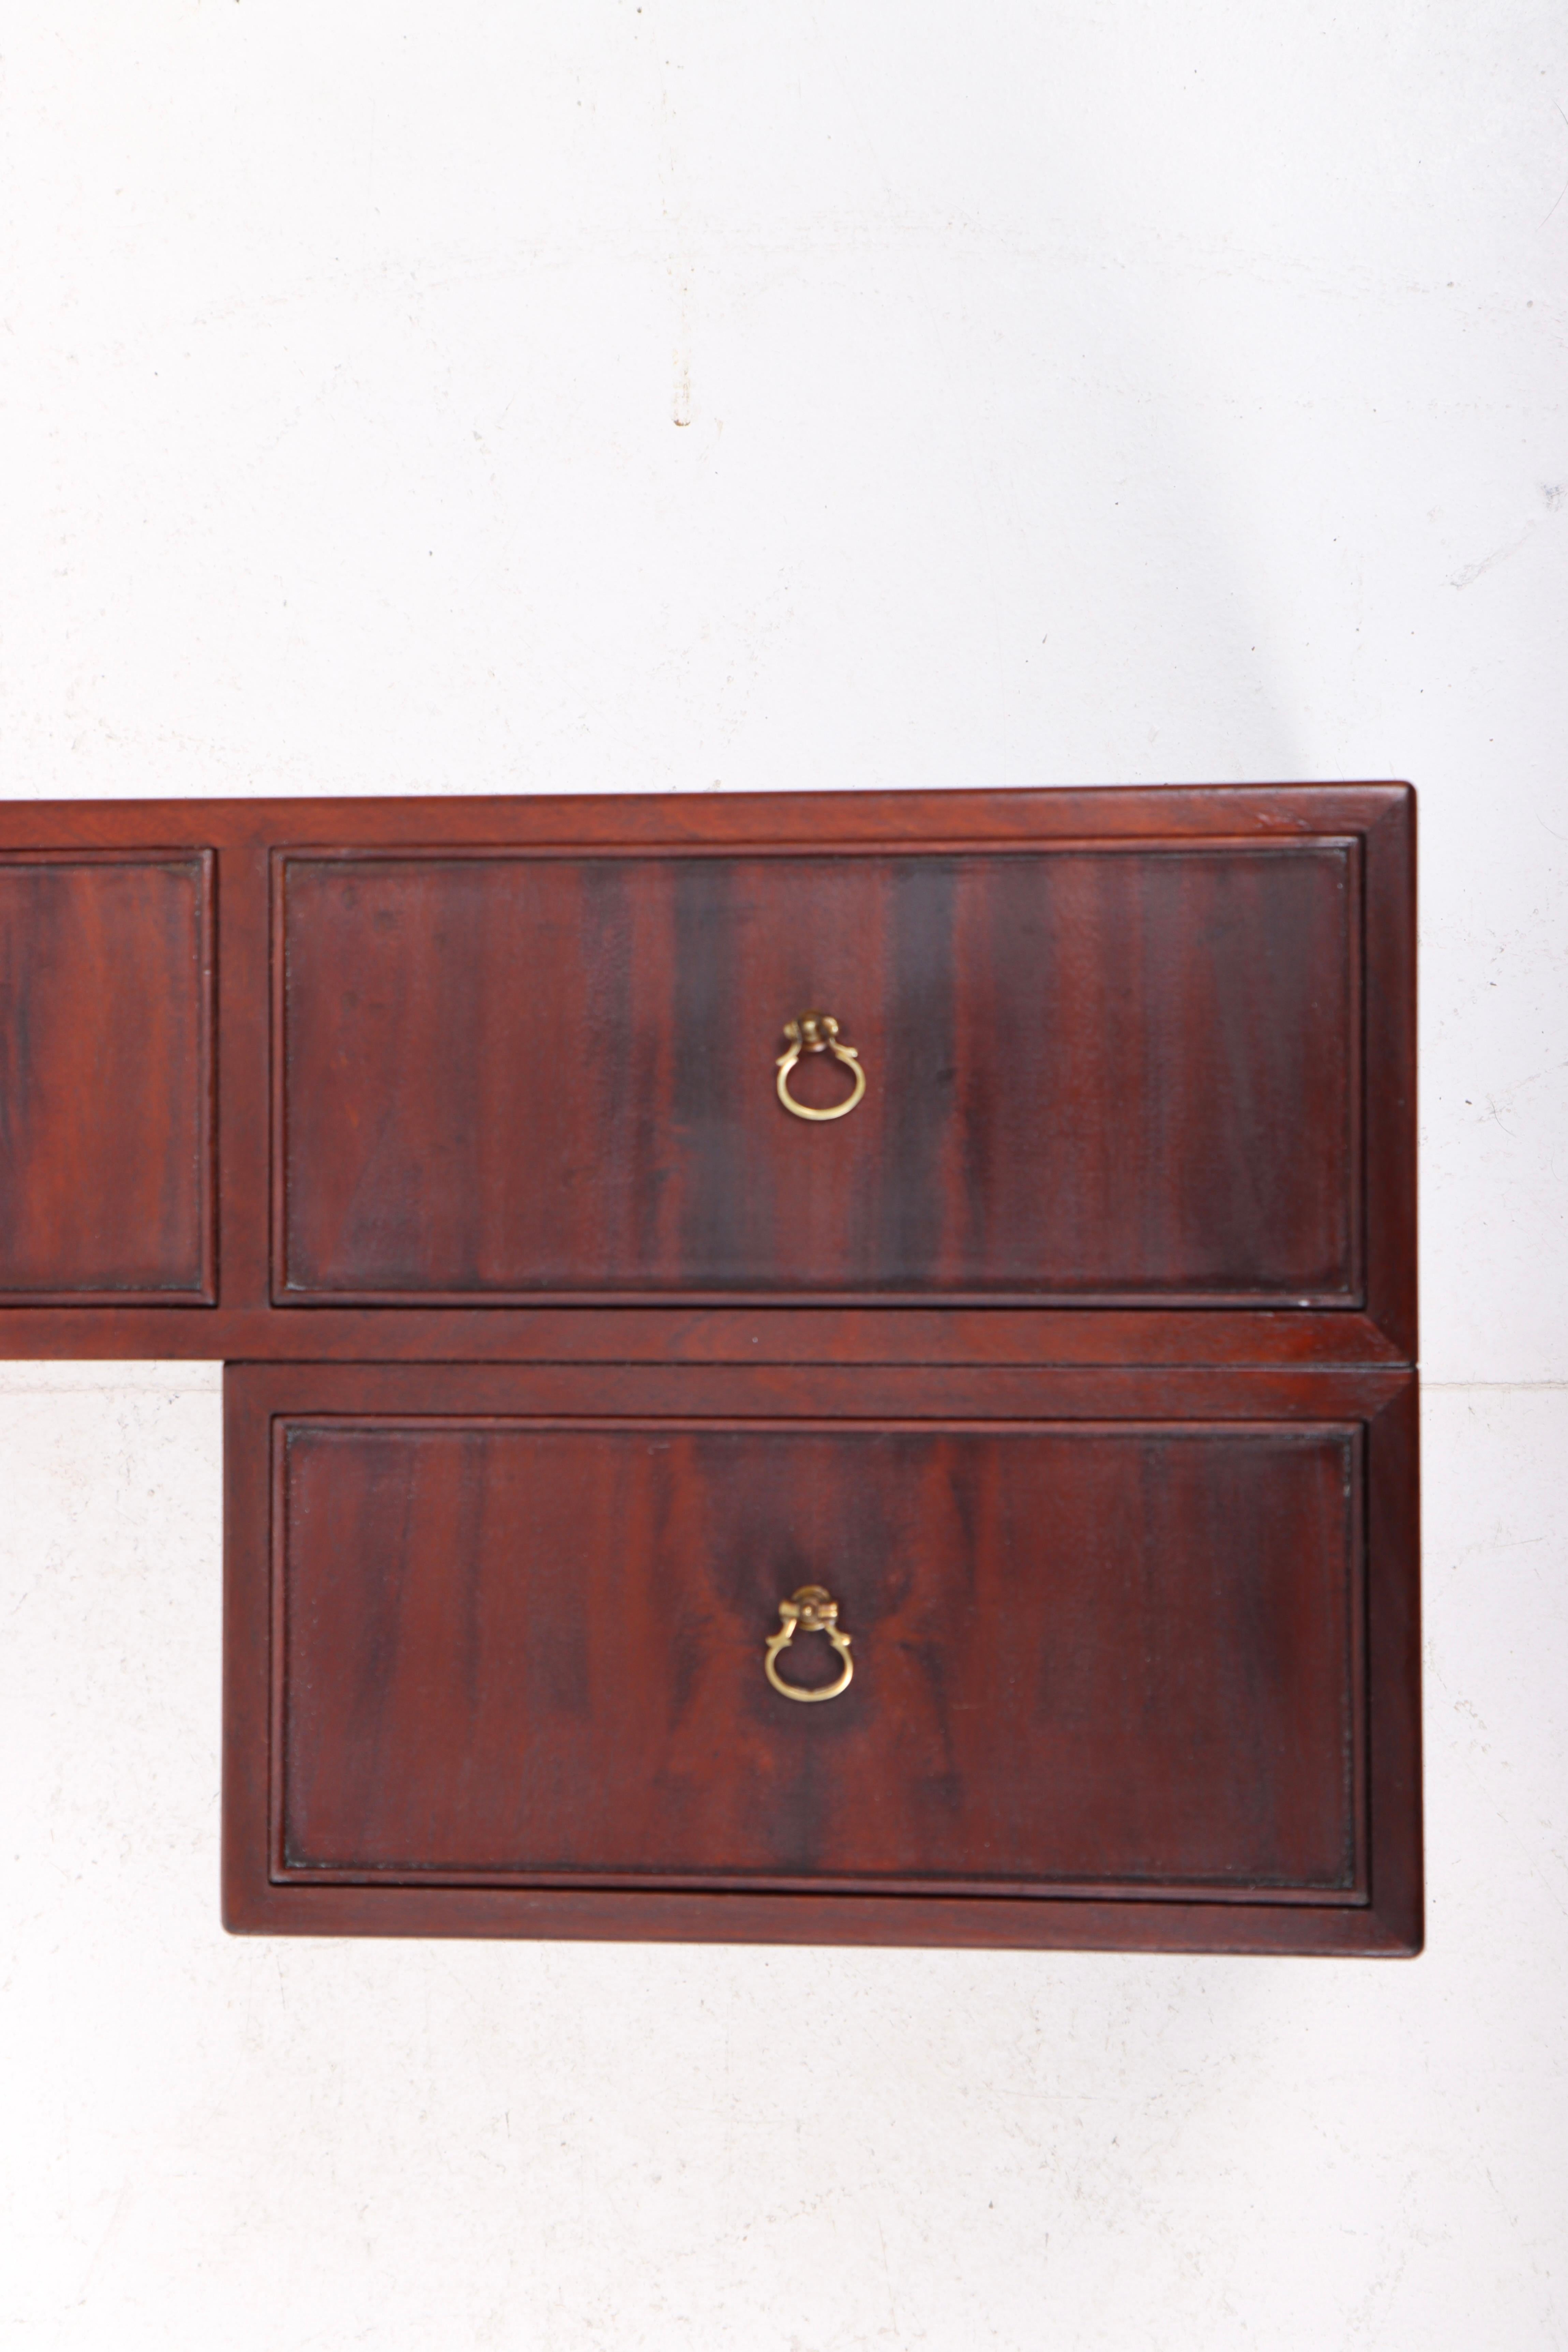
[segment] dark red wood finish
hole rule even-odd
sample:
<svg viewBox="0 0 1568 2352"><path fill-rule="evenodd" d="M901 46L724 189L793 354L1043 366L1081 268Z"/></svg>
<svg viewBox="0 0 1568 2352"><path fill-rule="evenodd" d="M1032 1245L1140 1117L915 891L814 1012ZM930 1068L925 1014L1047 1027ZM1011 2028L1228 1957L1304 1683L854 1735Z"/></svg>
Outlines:
<svg viewBox="0 0 1568 2352"><path fill-rule="evenodd" d="M229 1371L226 1914L235 1927L320 1932L585 1934L1358 1951L1415 1949L1420 1928L1413 1458L1404 1423L1408 1375L864 1372L265 1366ZM824 1707L792 1706L766 1686L761 1651L783 1593L806 1580L828 1584L857 1642L857 1682Z"/></svg>
<svg viewBox="0 0 1568 2352"><path fill-rule="evenodd" d="M262 1932L587 1936L1364 1953L1418 1949L1421 1916L1415 1383L1414 805L1406 786L1347 786L671 798L12 803L0 823L0 1356L223 1357L227 1372L225 1911L235 1928ZM843 1592L860 1665L845 1701L797 1709L766 1691L759 1646L794 1559ZM814 998L840 1014L873 1082L851 1120L811 1129L772 1097L778 1025ZM530 1807L506 1809L507 1669L529 1690ZM274 1434L298 1423L292 1507ZM657 1587L679 1557L687 1581L673 1609ZM847 1528L837 1571L815 1555Z"/></svg>
<svg viewBox="0 0 1568 2352"><path fill-rule="evenodd" d="M118 1315L127 1299L209 1300L214 1295L211 1141L212 853L202 850L71 850L0 852L0 1293L35 1304L105 1302Z"/></svg>
<svg viewBox="0 0 1568 2352"><path fill-rule="evenodd" d="M347 1359L385 1353L435 1360L544 1358L741 1360L1268 1360L1409 1361L1414 1352L1412 795L1401 785L678 798L13 804L4 811L5 841L16 851L118 849L153 838L198 839L215 853L219 922L219 1286L216 1307L0 1307L0 1351L14 1355L135 1354ZM862 1224L874 1284L850 1293L777 1287L743 1307L668 1291L565 1314L535 1305L406 1305L273 1304L274 1070L270 1043L272 872L280 853L399 851L587 853L622 866L694 849L735 870L800 854L816 874L842 850L845 868L935 871L961 844L973 871L1032 870L1072 843L1131 856L1130 875L1185 849L1206 875L1224 844L1244 844L1263 867L1312 875L1359 866L1361 916L1344 952L1361 971L1362 1075L1345 1117L1361 1127L1345 1165L1344 1126L1327 1073L1342 1040L1337 1013L1313 1031L1311 1082L1262 1058L1240 1011L1213 995L1215 973L1237 974L1251 919L1217 927L1186 978L1178 1169L1185 1206L1160 1205L1165 1164L1155 1146L1171 1116L1147 1070L1137 1096L1149 1205L1135 1209L1118 1166L1068 1114L1036 1122L1054 1184L1037 1217L1019 1178L1002 1062L990 1095L991 1167L963 1168L967 1118L948 1120L910 1247L882 1195ZM965 1293L952 1286L996 1244L1006 1281L1036 1249L1031 1278L1073 1279L1066 1212L1092 1255L1089 1213L1100 1183L1134 1274L1190 1279L1218 1262L1205 1188L1253 1234L1224 1279L1259 1265L1258 1242L1281 1246L1267 1279L1314 1271L1331 1285L1310 1307L1187 1290L1218 1303L1087 1306L1075 1291ZM1243 1202L1237 1130L1217 1120L1206 1165L1197 1104L1212 1079L1246 1074L1284 1208ZM1025 1003L1026 1055L1087 1087L1082 1107L1120 1108L1102 1073L1076 1071L1084 1007L1058 1031ZM855 1143L894 1102L885 1067L867 1105L839 1127L813 1130L775 1114L766 1148ZM1167 1010L1131 971L1113 1037L1163 1041ZM1299 1170L1281 1156L1291 1101L1330 1106L1327 1141L1301 1128ZM984 964L1005 978L1037 950L1000 927ZM995 1313L933 1312L933 1300L1026 1296L1037 1302ZM919 1307L803 1309L804 1298L920 1297ZM886 1294L875 1285L924 1265L931 1289ZM976 998L965 1015L970 1055L993 1045ZM432 1213L441 1251L469 1244L440 1204ZM700 1160L691 1118L674 1146L689 1178ZM1283 1006L1292 989L1289 957L1264 988ZM1331 918L1309 887L1297 926ZM1352 983L1331 956L1324 985L1341 996ZM715 1074L699 1056L670 1090ZM826 1248L829 1219L816 1202L814 1247ZM621 1212L636 1212L624 1177L613 1177ZM640 1166L634 1121L618 1144ZM574 1057L561 1053L560 1083L571 1092ZM1310 843L1352 842L1343 859ZM502 1199L491 1229L503 1234L511 1210ZM1349 1234L1333 1226L1346 1202L1354 1209ZM1084 876L1113 860L1079 857ZM773 1271L792 1266L781 1235ZM679 1270L680 1231L665 1271ZM676 1222L693 1240L689 1205Z"/></svg>
<svg viewBox="0 0 1568 2352"><path fill-rule="evenodd" d="M277 861L278 1295L396 1301L704 1294L752 1298L1079 1300L1360 1306L1363 1208L1359 1142L1362 908L1356 836L1296 842L1063 844L1047 852L567 855L289 856ZM773 1066L785 1020L817 1004L839 1014L871 1077L865 1101L844 1121L807 1125L780 1107ZM796 1095L827 1104L846 1083L824 1060L801 1066Z"/></svg>
<svg viewBox="0 0 1568 2352"><path fill-rule="evenodd" d="M584 1422L426 1417L275 1422L275 1864L278 1876L874 1886L963 1891L1243 1892L1356 1897L1360 1625L1358 1431L1347 1424ZM779 1629L778 1601L805 1581L830 1587L853 1641L857 1677L827 1712L786 1701L763 1679L762 1639ZM838 1665L825 1641L800 1638L788 1666L810 1688Z"/></svg>
<svg viewBox="0 0 1568 2352"><path fill-rule="evenodd" d="M45 1314L0 1307L0 1358L477 1362L1113 1364L1139 1361L1172 1365L1402 1365L1409 1359L1368 1315L1348 1312L1051 1308L1043 1310L700 1307L422 1309L224 1307L189 1313L171 1308L85 1308L62 1304Z"/></svg>

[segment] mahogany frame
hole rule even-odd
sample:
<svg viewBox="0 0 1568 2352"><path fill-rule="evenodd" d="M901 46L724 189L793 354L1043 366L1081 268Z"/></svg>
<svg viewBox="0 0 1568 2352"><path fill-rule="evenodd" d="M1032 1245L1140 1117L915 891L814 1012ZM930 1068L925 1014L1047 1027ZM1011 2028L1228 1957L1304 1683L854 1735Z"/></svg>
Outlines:
<svg viewBox="0 0 1568 2352"><path fill-rule="evenodd" d="M0 1298L0 1357L218 1359L226 1362L224 1918L235 1932L845 1943L1224 1952L1414 1954L1422 1945L1415 1255L1415 807L1407 784L1374 783L753 795L22 803L5 806L0 835L10 856L203 857L209 1303L102 1297ZM766 1417L1297 1418L1360 1423L1365 1457L1365 1903L1021 1896L279 1885L268 1845L272 1418L301 1411L419 1409L436 1363L447 1395L506 1393L533 1413L732 1415L742 1377L748 1412ZM1077 840L1287 843L1328 835L1356 839L1361 877L1362 1305L774 1304L729 1299L503 1305L280 1303L275 1247L274 866L280 854L428 849L710 854L760 850L1028 849Z"/></svg>

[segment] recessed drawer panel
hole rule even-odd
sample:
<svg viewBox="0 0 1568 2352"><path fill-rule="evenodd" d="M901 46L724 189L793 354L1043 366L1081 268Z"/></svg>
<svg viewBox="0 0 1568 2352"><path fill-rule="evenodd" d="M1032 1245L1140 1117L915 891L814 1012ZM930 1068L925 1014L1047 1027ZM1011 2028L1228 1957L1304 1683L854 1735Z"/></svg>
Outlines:
<svg viewBox="0 0 1568 2352"><path fill-rule="evenodd" d="M1271 841L1061 843L1036 851L784 854L289 853L278 858L277 1296L285 1300L499 1303L542 1297L649 1300L676 1293L772 1299L1353 1305L1361 1299L1361 905L1357 841L1321 835ZM864 1073L864 1097L836 1119L792 1117L776 1087L786 1024L809 1010L831 1014L858 1061L805 1053L785 1079L805 1110L835 1109Z"/></svg>
<svg viewBox="0 0 1568 2352"><path fill-rule="evenodd" d="M274 1421L274 1876L284 1880L1116 1895L1349 1904L1365 1901L1360 1434L1354 1423L741 1424L284 1414ZM771 1654L784 1604L814 1587L831 1596L847 1649L801 1619ZM853 1674L834 1697L790 1697L767 1675L770 1655L780 1681L810 1693Z"/></svg>
<svg viewBox="0 0 1568 2352"><path fill-rule="evenodd" d="M138 1300L201 1305L212 1297L210 1122L210 853L71 850L0 856L0 1294L12 1305Z"/></svg>

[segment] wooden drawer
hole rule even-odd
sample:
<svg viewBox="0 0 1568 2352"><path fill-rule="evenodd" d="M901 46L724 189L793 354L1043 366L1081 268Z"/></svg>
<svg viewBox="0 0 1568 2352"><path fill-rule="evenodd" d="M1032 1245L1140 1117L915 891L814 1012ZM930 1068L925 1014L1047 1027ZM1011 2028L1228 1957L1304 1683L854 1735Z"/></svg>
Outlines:
<svg viewBox="0 0 1568 2352"><path fill-rule="evenodd" d="M211 1122L211 852L80 849L0 853L0 1297L12 1306L208 1302L213 1297Z"/></svg>
<svg viewBox="0 0 1568 2352"><path fill-rule="evenodd" d="M777 853L301 850L277 858L279 1300L450 1304L656 1300L672 1294L769 1301L1359 1307L1364 1299L1363 893L1359 838L1332 833L1279 839L1070 840L1008 850L931 846ZM785 1024L810 1007L835 1014L868 1081L854 1111L832 1121L791 1117L774 1086ZM808 1110L845 1101L854 1073L824 1055L802 1060L788 1081Z"/></svg>
<svg viewBox="0 0 1568 2352"><path fill-rule="evenodd" d="M753 1373L280 1366L230 1370L227 1903L231 1926L301 1932L579 1934L1364 1951L1415 1949L1419 1937L1411 1383L1397 1377ZM832 1593L854 1675L837 1697L797 1704L763 1672L784 1600L812 1585ZM824 1633L797 1631L774 1668L807 1688L844 1670Z"/></svg>

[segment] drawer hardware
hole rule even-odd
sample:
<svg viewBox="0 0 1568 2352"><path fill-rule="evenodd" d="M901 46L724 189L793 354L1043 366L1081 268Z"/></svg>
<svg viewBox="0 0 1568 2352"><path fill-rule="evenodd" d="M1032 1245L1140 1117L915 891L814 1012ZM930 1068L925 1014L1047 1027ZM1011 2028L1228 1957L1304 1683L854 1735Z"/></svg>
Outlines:
<svg viewBox="0 0 1568 2352"><path fill-rule="evenodd" d="M849 1654L851 1637L837 1629L837 1605L822 1587L807 1585L779 1604L782 1630L767 1639L765 1646L765 1673L773 1688L788 1698L806 1702L820 1702L836 1697L847 1688L853 1675L853 1662ZM778 1654L792 1643L798 1623L802 1631L823 1633L842 1659L841 1670L836 1681L821 1688L804 1688L782 1679L777 1670Z"/></svg>
<svg viewBox="0 0 1568 2352"><path fill-rule="evenodd" d="M841 1118L857 1107L866 1092L867 1077L856 1047L838 1042L839 1024L832 1015L810 1010L786 1024L784 1033L789 1043L787 1051L777 1059L777 1092L785 1108L802 1119L820 1122ZM854 1088L846 1100L826 1109L811 1108L795 1100L788 1090L788 1075L802 1054L829 1053L853 1072Z"/></svg>

